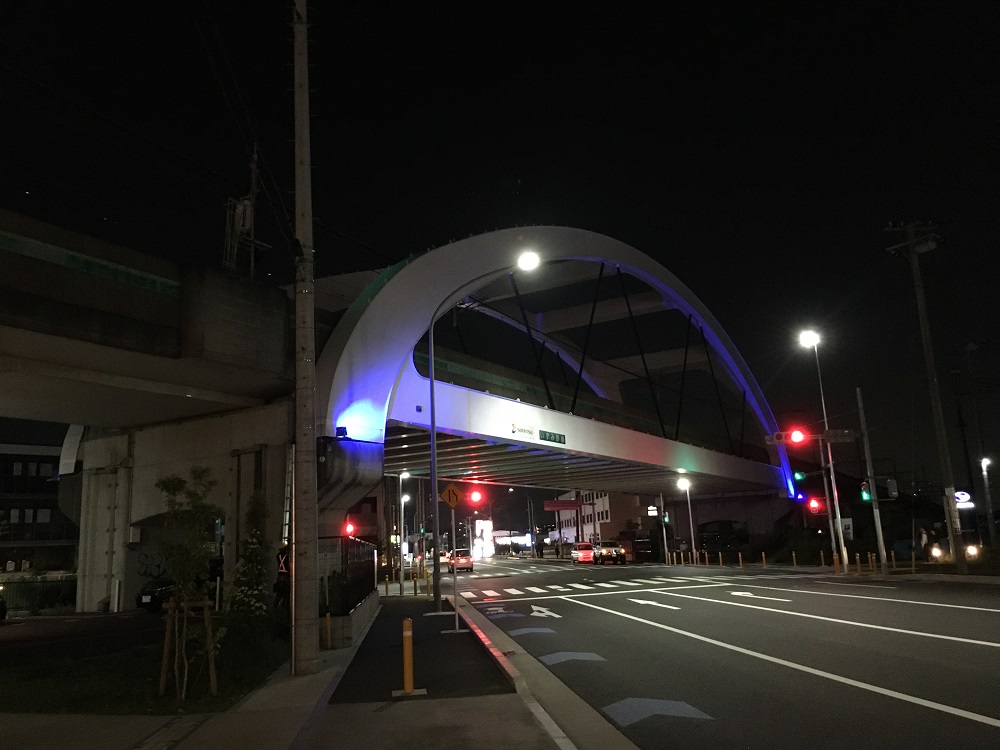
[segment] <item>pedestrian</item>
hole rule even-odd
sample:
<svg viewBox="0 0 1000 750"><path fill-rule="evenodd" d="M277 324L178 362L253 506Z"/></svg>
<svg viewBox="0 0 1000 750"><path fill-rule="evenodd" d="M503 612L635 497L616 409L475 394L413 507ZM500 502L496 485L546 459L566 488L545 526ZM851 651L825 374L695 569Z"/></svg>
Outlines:
<svg viewBox="0 0 1000 750"><path fill-rule="evenodd" d="M927 554L927 550L929 542L927 532L922 526L918 530L918 534L919 548L921 552L921 558L926 560L928 556Z"/></svg>

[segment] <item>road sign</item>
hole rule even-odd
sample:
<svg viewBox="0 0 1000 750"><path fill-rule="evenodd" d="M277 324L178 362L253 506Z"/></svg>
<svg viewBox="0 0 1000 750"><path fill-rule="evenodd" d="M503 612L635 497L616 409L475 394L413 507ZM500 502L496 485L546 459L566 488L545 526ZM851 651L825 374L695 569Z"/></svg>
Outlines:
<svg viewBox="0 0 1000 750"><path fill-rule="evenodd" d="M454 484L449 484L443 491L441 494L441 499L453 509L457 507L461 500L463 495L459 487Z"/></svg>

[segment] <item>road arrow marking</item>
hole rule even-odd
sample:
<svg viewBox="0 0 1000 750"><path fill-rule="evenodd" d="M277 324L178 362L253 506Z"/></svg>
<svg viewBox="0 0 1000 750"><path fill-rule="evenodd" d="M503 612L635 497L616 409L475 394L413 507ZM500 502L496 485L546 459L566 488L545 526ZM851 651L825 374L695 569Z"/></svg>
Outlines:
<svg viewBox="0 0 1000 750"><path fill-rule="evenodd" d="M536 605L532 605L532 609L531 616L561 618L561 616L553 612L547 608L538 606Z"/></svg>
<svg viewBox="0 0 1000 750"><path fill-rule="evenodd" d="M539 633L555 633L555 631L550 628L546 628L542 627L538 628L526 627L528 628L521 628L508 631L508 635L513 636L518 636L526 634Z"/></svg>
<svg viewBox="0 0 1000 750"><path fill-rule="evenodd" d="M660 715L686 718L711 720L714 718L681 701L635 698L628 698L601 708L605 713L620 726L628 726L651 716Z"/></svg>
<svg viewBox="0 0 1000 750"><path fill-rule="evenodd" d="M648 600L634 599L629 599L629 601L640 604L650 605L658 607L665 608L673 610L678 610L681 608L674 606L665 604L658 602Z"/></svg>
<svg viewBox="0 0 1000 750"><path fill-rule="evenodd" d="M552 665L568 661L576 660L591 661L604 661L606 660L595 653L587 652L558 652L544 656L540 656L540 660L547 665Z"/></svg>
<svg viewBox="0 0 1000 750"><path fill-rule="evenodd" d="M790 602L793 600L786 599L762 596L756 595L750 592L732 591L731 594L736 596L747 597L758 599L775 601L784 602Z"/></svg>

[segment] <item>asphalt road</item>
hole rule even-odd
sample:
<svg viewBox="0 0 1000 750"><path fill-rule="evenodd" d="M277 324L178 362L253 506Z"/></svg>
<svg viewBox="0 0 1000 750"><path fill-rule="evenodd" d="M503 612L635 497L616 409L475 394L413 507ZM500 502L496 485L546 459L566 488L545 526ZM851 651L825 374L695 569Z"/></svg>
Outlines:
<svg viewBox="0 0 1000 750"><path fill-rule="evenodd" d="M12 618L0 624L0 664L7 660L22 659L40 653L50 657L77 657L120 648L124 645L137 645L163 642L164 618L138 610L116 614L83 614L21 618Z"/></svg>
<svg viewBox="0 0 1000 750"><path fill-rule="evenodd" d="M474 575L459 574L459 593L640 747L652 750L670 746L772 748L1000 748L1000 585L937 583L812 574L790 570L648 565L595 567L526 559L500 559L478 564ZM452 592L450 575L442 590Z"/></svg>

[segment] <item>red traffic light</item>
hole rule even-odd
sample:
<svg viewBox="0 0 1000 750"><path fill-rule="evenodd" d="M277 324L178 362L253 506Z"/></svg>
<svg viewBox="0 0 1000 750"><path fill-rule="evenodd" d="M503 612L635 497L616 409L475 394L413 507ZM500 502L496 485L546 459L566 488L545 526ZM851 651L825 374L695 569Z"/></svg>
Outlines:
<svg viewBox="0 0 1000 750"><path fill-rule="evenodd" d="M811 435L805 431L799 428L793 428L788 430L777 432L772 435L768 436L766 442L773 444L787 444L800 445L812 439Z"/></svg>
<svg viewBox="0 0 1000 750"><path fill-rule="evenodd" d="M823 503L820 499L816 498L810 498L807 503L807 505L811 513L815 514L819 514L823 508Z"/></svg>
<svg viewBox="0 0 1000 750"><path fill-rule="evenodd" d="M345 534L348 536L353 536L356 528L353 522L347 521L344 527Z"/></svg>
<svg viewBox="0 0 1000 750"><path fill-rule="evenodd" d="M479 503L482 499L482 493L477 490L471 493L470 498L473 503Z"/></svg>

